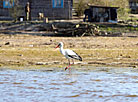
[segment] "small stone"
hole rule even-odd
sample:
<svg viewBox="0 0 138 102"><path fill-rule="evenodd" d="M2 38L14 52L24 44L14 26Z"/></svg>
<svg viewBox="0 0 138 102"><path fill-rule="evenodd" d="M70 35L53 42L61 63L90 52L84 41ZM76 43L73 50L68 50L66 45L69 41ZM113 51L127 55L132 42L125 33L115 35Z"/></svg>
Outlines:
<svg viewBox="0 0 138 102"><path fill-rule="evenodd" d="M20 55L16 55L19 56L23 56L23 54L18 54Z"/></svg>
<svg viewBox="0 0 138 102"><path fill-rule="evenodd" d="M34 47L34 45L29 45L29 47Z"/></svg>
<svg viewBox="0 0 138 102"><path fill-rule="evenodd" d="M136 65L131 66L134 68L137 68L138 66Z"/></svg>
<svg viewBox="0 0 138 102"><path fill-rule="evenodd" d="M5 45L10 45L10 42L6 42Z"/></svg>
<svg viewBox="0 0 138 102"><path fill-rule="evenodd" d="M60 62L56 61L52 62L55 64L60 64Z"/></svg>
<svg viewBox="0 0 138 102"><path fill-rule="evenodd" d="M48 63L46 62L37 62L36 65L48 65Z"/></svg>

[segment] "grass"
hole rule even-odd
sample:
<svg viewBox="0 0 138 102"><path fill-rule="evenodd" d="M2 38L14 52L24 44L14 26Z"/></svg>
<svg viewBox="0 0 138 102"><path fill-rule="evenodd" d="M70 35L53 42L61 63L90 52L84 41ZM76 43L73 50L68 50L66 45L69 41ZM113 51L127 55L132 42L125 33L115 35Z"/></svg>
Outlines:
<svg viewBox="0 0 138 102"><path fill-rule="evenodd" d="M68 48L73 50L79 54L83 58L83 62L80 64L75 64L78 66L90 66L88 65L97 66L119 66L124 67L122 66L131 67L137 67L138 65L138 38L136 37L46 37L42 36L22 35L0 35L0 41L1 39L0 46L0 65L1 67L8 66L17 66L21 68L24 68L24 66L28 68L34 68L39 67L37 68L44 67L55 67L62 68L66 66L67 65L67 61L64 57L64 56L60 54L59 49L55 49L58 43L62 41L65 45L64 48ZM5 45L6 41L11 43L9 45ZM79 61L74 61L77 62Z"/></svg>
<svg viewBox="0 0 138 102"><path fill-rule="evenodd" d="M30 48L18 47L13 49L11 48L0 49L0 57L4 59L1 59L0 62L4 65L10 65L27 66L25 65L30 66L35 65L39 62L47 63L45 66L49 67L51 65L55 66L56 65L59 67L63 67L61 65L66 63L67 61L59 52L55 51L53 51L53 49L44 50L38 47L39 48ZM106 63L104 64L114 62L126 63L131 64L136 62L138 64L136 60L137 58L138 60L138 49L113 49L100 48L96 49L72 49L74 50L83 57L83 62L89 63L90 62L95 62ZM55 63L55 62L59 62L58 65L56 64ZM61 63L62 62L64 63ZM43 64L42 65L43 67Z"/></svg>
<svg viewBox="0 0 138 102"><path fill-rule="evenodd" d="M15 22L13 21L9 20L11 21L3 20L5 21L0 21L0 23L10 23Z"/></svg>
<svg viewBox="0 0 138 102"><path fill-rule="evenodd" d="M116 25L112 26L114 25L109 25L107 28L107 25L99 25L100 32L101 31L112 32L113 33L117 32L126 33L128 32L129 33L135 32L136 31L137 33L138 29L138 28L134 26L129 25L125 25L117 24Z"/></svg>

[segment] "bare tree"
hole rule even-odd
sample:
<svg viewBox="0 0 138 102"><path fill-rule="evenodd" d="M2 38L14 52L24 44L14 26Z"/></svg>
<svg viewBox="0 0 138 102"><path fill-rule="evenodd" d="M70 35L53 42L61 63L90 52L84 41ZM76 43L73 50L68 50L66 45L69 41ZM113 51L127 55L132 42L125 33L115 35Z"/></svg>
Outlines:
<svg viewBox="0 0 138 102"><path fill-rule="evenodd" d="M76 14L77 12L77 16L82 16L84 13L85 8L86 10L86 6L87 2L84 0L79 0L75 5L74 3Z"/></svg>
<svg viewBox="0 0 138 102"><path fill-rule="evenodd" d="M14 0L14 6L11 8L9 8L9 12L11 16L11 18L12 16L14 20L17 21L18 19L18 17L20 17L23 11L21 6L19 5L19 1L18 0Z"/></svg>

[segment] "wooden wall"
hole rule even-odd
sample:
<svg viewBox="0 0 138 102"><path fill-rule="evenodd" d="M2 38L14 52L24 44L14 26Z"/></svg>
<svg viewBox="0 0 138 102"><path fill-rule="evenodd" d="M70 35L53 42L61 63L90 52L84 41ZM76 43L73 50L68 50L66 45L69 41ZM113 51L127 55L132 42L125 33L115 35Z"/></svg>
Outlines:
<svg viewBox="0 0 138 102"><path fill-rule="evenodd" d="M38 17L38 13L44 13L44 16L49 18L50 19L71 19L72 17L72 7L71 0L64 0L63 7L64 8L53 8L53 5L52 0L19 0L19 5L21 5L23 12L24 13L20 16L25 16L25 7L27 2L30 1L31 3L31 13L32 19L37 19ZM9 14L8 9L0 8L0 16L9 16Z"/></svg>

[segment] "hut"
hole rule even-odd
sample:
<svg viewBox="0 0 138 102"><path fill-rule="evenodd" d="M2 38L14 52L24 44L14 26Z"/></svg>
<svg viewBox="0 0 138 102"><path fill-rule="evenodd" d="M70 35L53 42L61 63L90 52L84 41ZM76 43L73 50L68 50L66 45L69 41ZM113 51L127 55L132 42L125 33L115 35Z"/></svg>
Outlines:
<svg viewBox="0 0 138 102"><path fill-rule="evenodd" d="M102 6L89 5L89 8L84 11L85 16L84 21L93 22L117 22L117 11L118 7L114 7ZM88 16L88 20L86 20L87 18Z"/></svg>
<svg viewBox="0 0 138 102"><path fill-rule="evenodd" d="M73 0L18 0L18 6L19 4L23 12L22 13L20 16L25 16L25 7L28 1L30 4L30 13L32 21L34 19L38 19L39 15L40 14L50 19L71 19L72 17L72 12ZM4 17L4 18L8 17L6 18L10 17L9 9L15 6L16 3L15 0L1 0L0 3L0 18Z"/></svg>
<svg viewBox="0 0 138 102"><path fill-rule="evenodd" d="M131 13L138 14L138 0L129 0L129 4L131 11Z"/></svg>

